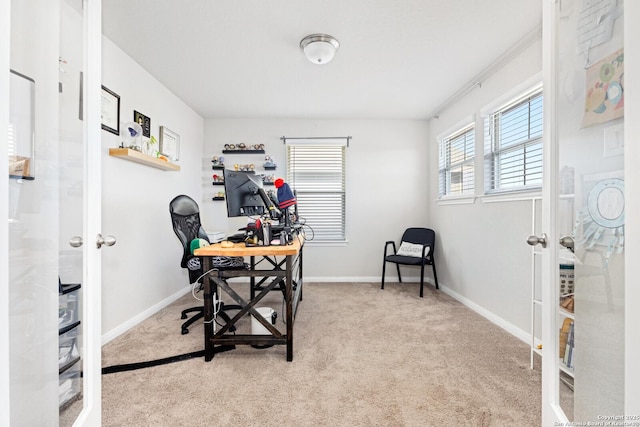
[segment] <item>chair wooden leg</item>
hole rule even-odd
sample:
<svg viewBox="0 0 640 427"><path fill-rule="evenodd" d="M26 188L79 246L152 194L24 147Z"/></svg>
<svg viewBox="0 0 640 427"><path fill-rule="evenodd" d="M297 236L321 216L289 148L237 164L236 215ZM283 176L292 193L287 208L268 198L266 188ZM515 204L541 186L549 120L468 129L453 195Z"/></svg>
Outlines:
<svg viewBox="0 0 640 427"><path fill-rule="evenodd" d="M421 299L423 297L424 279L424 262L421 266L421 270L420 285L420 295Z"/></svg>
<svg viewBox="0 0 640 427"><path fill-rule="evenodd" d="M383 260L382 276L381 283L381 289L384 289L385 273L386 261Z"/></svg>
<svg viewBox="0 0 640 427"><path fill-rule="evenodd" d="M401 277L399 264L396 264L397 271L398 277L399 282L401 283L402 281Z"/></svg>

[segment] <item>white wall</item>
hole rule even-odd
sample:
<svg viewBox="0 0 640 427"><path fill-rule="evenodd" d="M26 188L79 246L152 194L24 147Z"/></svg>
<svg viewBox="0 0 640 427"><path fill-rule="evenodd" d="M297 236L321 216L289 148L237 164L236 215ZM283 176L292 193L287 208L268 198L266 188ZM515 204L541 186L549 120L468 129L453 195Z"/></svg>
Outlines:
<svg viewBox="0 0 640 427"><path fill-rule="evenodd" d="M307 281L380 281L383 247L386 240L399 240L403 230L410 226L431 226L427 213L429 167L427 145L429 127L427 121L395 120L292 120L211 119L205 121L205 143L203 149L203 223L207 231L216 230L231 233L246 224L246 219L227 218L225 201L211 201L213 193L220 189L211 185L211 159L214 155L221 156L224 144L265 144L265 149L278 165L275 177L286 177L285 162L285 149L280 137L353 136L346 154L347 168L346 228L348 244L340 246L320 246L311 242L305 247L304 272ZM255 163L258 170L264 160L262 156L226 156L225 163L229 169L234 163ZM419 276L419 272L412 271L408 275Z"/></svg>
<svg viewBox="0 0 640 427"><path fill-rule="evenodd" d="M120 145L123 139L106 131L102 131L103 165L103 193L102 198L103 234L116 236L116 246L103 248L102 284L103 334L108 340L153 312L154 308L179 294L188 284L187 274L180 266L182 248L172 229L168 207L172 198L180 194L188 194L198 201L202 198L201 176L203 129L203 119L110 41L103 37L103 84L121 97L120 125L133 120L133 110L138 111L151 118L151 134L159 138L159 126L165 126L180 135L180 172L166 171L108 156L108 149Z"/></svg>
<svg viewBox="0 0 640 427"><path fill-rule="evenodd" d="M440 252L437 266L440 283L446 290L522 338L529 332L531 299L530 289L531 269L530 247L525 242L531 231L531 201L516 201L489 203L478 197L473 204L438 204L438 147L437 136L453 127L474 114L479 115L480 109L493 102L542 70L541 42L537 41L463 98L441 113L438 118L430 120L429 155L429 189L428 214L434 228L440 235ZM476 188L476 194L482 194L482 188Z"/></svg>

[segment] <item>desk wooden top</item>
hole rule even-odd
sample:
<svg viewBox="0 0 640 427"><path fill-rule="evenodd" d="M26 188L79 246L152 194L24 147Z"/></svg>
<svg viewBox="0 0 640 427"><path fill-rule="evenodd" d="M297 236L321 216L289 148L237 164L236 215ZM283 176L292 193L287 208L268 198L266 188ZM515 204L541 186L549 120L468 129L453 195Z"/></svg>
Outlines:
<svg viewBox="0 0 640 427"><path fill-rule="evenodd" d="M284 246L277 245L265 246L251 246L247 247L244 243L235 243L233 247L223 248L220 242L194 250L194 255L206 257L207 256L280 256L295 255L299 253L303 243L303 238L299 236L293 239L293 244Z"/></svg>

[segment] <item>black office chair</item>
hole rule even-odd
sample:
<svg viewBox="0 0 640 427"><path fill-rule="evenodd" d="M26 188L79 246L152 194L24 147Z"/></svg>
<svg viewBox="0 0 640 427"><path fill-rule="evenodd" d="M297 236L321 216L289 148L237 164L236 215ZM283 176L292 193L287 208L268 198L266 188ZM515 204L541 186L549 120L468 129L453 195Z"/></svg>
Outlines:
<svg viewBox="0 0 640 427"><path fill-rule="evenodd" d="M432 266L436 290L439 289L436 270L434 254L435 250L435 233L432 229L414 227L406 229L402 236L400 248L396 250L395 242L389 241L385 242L383 264L381 289L384 289L385 275L385 269L387 261L396 264L399 283L402 282L399 265L421 266L420 287L420 297L423 297L424 277L424 268L426 264ZM393 254L388 255L388 246L392 244Z"/></svg>
<svg viewBox="0 0 640 427"><path fill-rule="evenodd" d="M179 195L170 202L169 207L173 228L183 247L183 253L180 266L188 269L190 285L199 282L201 288L203 281L203 272L201 259L191 254L191 242L198 238L209 241L208 237L201 224L198 205L191 197L184 195ZM182 334L187 334L189 326L199 319L204 317L204 309L203 305L182 310L181 319L187 319L189 313L197 313L182 324ZM214 264L218 269L229 268L247 268L242 257L215 257L220 259L214 260ZM229 317L223 310L241 309L236 305L225 305L221 303L219 314L225 321L229 321Z"/></svg>

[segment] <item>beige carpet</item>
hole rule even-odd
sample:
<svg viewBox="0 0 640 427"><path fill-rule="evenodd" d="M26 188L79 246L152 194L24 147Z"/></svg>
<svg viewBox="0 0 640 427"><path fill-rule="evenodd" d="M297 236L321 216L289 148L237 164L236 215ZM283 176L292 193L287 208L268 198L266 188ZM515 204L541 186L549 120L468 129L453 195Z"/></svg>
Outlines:
<svg viewBox="0 0 640 427"><path fill-rule="evenodd" d="M306 283L294 328L294 362L286 362L284 345L259 350L246 345L218 355L209 363L197 358L145 369L103 375L103 426L493 426L537 426L541 425L540 370L529 370L529 349L527 345L441 292L428 287L423 298L418 298L418 284L387 283L383 292L377 283ZM103 347L103 366L146 361L201 350L203 346L202 323L198 322L187 336L180 334L179 310L195 304L190 294ZM271 292L268 305L278 312L278 328L283 331L281 293ZM250 329L250 319L243 319L243 328Z"/></svg>

